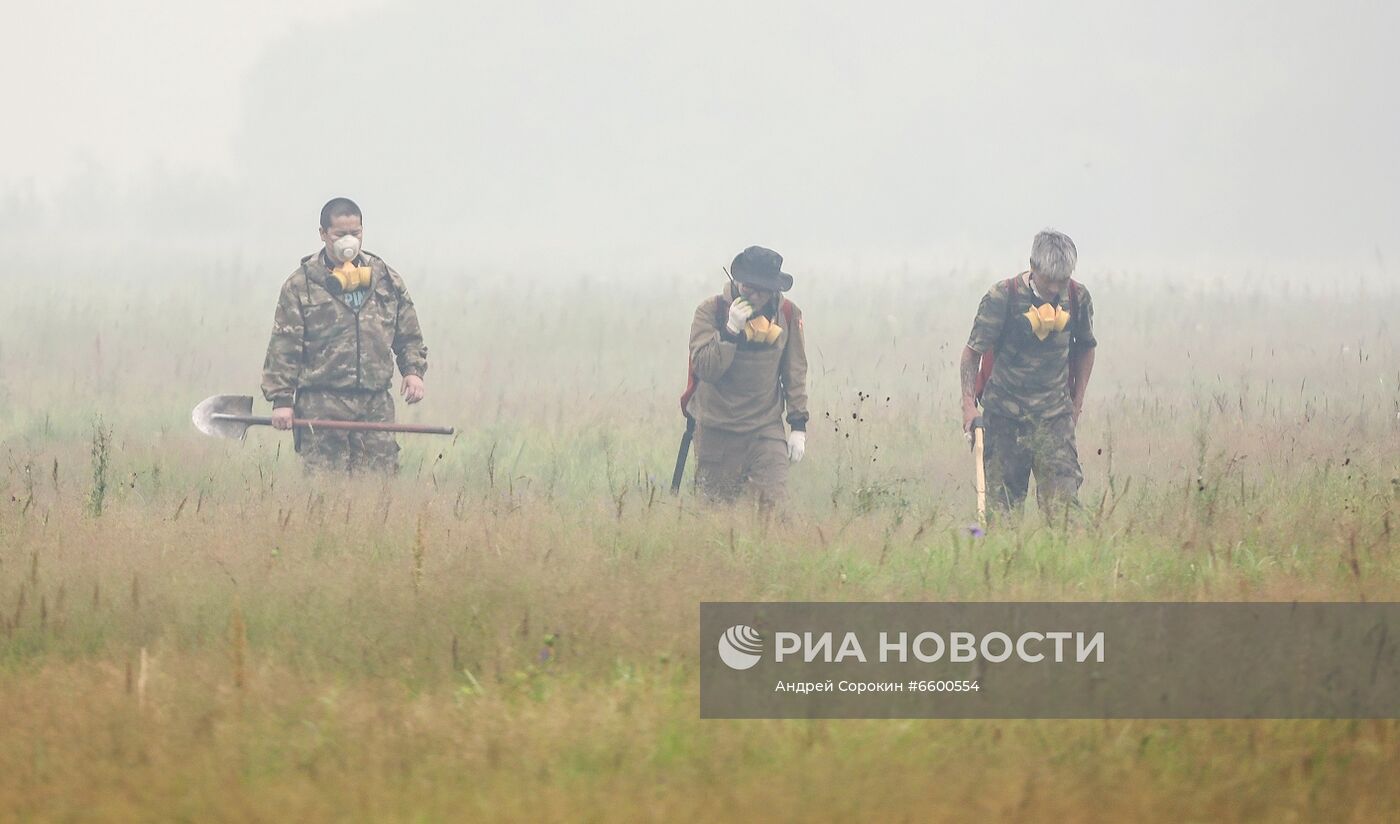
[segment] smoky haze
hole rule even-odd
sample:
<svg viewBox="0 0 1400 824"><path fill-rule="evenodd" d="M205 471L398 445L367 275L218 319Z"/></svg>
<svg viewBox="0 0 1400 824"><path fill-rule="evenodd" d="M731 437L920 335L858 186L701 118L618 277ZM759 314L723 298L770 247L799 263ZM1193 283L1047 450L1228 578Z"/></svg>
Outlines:
<svg viewBox="0 0 1400 824"><path fill-rule="evenodd" d="M1023 262L1032 233L1050 224L1074 235L1087 268L1213 274L1234 268L1384 277L1400 223L1400 111L1393 102L1400 10L1388 3L1028 3L593 2L419 3L137 5L122 15L99 3L68 3L11 12L31 35L2 68L22 81L9 108L12 121L1 163L0 235L36 250L51 248L78 224L159 250L228 240L253 257L287 262L313 248L316 210L331 194L355 197L366 210L370 249L419 264L464 261L513 273L645 272L719 265L749 242L777 247L798 268L859 272L903 265L1013 267Z"/></svg>

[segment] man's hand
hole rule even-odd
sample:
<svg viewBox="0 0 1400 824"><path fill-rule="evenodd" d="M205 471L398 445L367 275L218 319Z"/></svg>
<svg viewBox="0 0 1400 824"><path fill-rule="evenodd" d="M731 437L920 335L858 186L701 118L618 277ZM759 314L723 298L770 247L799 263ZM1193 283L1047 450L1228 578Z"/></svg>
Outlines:
<svg viewBox="0 0 1400 824"><path fill-rule="evenodd" d="M744 326L754 313L754 309L747 300L741 297L732 302L728 314L727 330L734 335L739 335Z"/></svg>
<svg viewBox="0 0 1400 824"><path fill-rule="evenodd" d="M271 418L271 425L278 430L289 430L293 428L292 422L294 417L294 410L290 407L281 407L273 410Z"/></svg>
<svg viewBox="0 0 1400 824"><path fill-rule="evenodd" d="M788 455L790 462L797 463L801 461L805 453L805 441L806 435L805 431L793 430L788 437Z"/></svg>
<svg viewBox="0 0 1400 824"><path fill-rule="evenodd" d="M426 390L422 378L417 375L409 375L404 377L402 385L401 395L408 404L416 404L424 398Z"/></svg>
<svg viewBox="0 0 1400 824"><path fill-rule="evenodd" d="M963 403L963 432L970 437L972 432L973 423L979 415L978 411L974 403Z"/></svg>

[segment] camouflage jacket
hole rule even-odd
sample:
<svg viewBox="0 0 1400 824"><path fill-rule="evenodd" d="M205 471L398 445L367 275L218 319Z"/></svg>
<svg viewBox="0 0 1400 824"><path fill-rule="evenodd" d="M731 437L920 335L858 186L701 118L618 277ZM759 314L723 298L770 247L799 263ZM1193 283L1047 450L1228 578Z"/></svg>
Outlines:
<svg viewBox="0 0 1400 824"><path fill-rule="evenodd" d="M324 286L330 275L323 254L308 255L282 286L263 369L262 391L275 408L292 406L297 389L364 390L386 390L390 387L396 362L400 374L422 376L427 369L427 352L413 302L401 277L379 257L363 251L355 263L372 268L371 292L357 311Z"/></svg>
<svg viewBox="0 0 1400 824"><path fill-rule="evenodd" d="M1064 331L1050 333L1043 341L1037 337L1026 314L1030 308L1047 302L1036 295L1024 274L1018 276L1015 294L1011 296L1008 281L997 282L982 299L966 346L979 353L996 352L994 366L982 398L985 412L1015 419L1046 419L1073 412L1068 386L1070 353L1097 346L1093 328L1093 304L1088 290L1080 283L1075 283L1076 298L1071 302L1069 286L1064 289L1056 303L1072 314Z"/></svg>
<svg viewBox="0 0 1400 824"><path fill-rule="evenodd" d="M788 424L795 430L805 430L808 417L806 383L807 363L801 310L785 297L780 301L789 308L780 310L770 309L769 315L783 330L774 345L749 342L729 333L725 325L734 287L729 284L723 294L704 300L695 311L690 337L690 364L696 385L685 410L701 425L728 431L785 437L784 410Z"/></svg>

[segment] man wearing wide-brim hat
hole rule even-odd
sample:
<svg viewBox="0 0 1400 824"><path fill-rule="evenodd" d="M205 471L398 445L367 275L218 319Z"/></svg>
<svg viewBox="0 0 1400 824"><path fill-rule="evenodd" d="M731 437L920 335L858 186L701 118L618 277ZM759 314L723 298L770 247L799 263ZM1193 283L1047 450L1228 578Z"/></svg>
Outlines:
<svg viewBox="0 0 1400 824"><path fill-rule="evenodd" d="M788 464L800 461L804 455L808 416L806 384L807 365L802 316L797 306L782 295L794 285L792 276L782 271L783 257L770 249L755 246L745 249L732 261L731 280L722 293L704 301L696 308L689 343L692 383L683 407L696 423L696 479L702 493L715 502L732 502L750 494L766 508L785 500Z"/></svg>

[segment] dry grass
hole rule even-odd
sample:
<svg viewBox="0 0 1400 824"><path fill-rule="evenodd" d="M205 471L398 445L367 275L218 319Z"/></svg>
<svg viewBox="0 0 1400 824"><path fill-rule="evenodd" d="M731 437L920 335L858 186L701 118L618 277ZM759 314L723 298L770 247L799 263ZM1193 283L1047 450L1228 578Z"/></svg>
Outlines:
<svg viewBox="0 0 1400 824"><path fill-rule="evenodd" d="M1393 722L699 721L696 667L699 600L1257 599L1394 600L1400 592L1394 532L1397 495L1396 345L1377 302L1356 295L1174 294L1107 278L1093 282L1104 348L1079 443L1086 470L1086 522L1067 532L1027 528L972 541L966 459L955 424L954 363L982 277L951 274L867 283L862 290L807 299L815 419L808 460L795 471L792 518L765 530L742 513L707 513L664 492L680 422L674 410L690 309L711 283L641 292L630 324L600 324L608 290L582 282L535 293L477 277L466 286L413 278L433 353L429 402L406 417L459 424L455 441L405 440L404 474L392 483L309 484L272 432L235 444L203 440L188 427L186 410L204 395L253 387L273 293L229 297L212 284L138 285L130 295L79 282L38 285L0 318L0 812L18 820L719 820L905 820L952 819L1376 821L1400 805L1400 740ZM854 306L863 324L835 326L837 305Z"/></svg>

